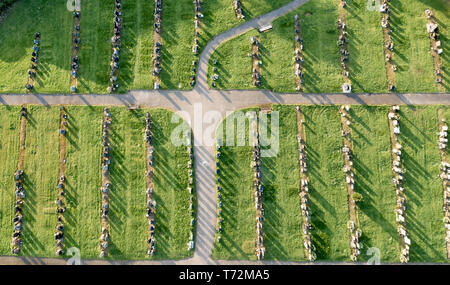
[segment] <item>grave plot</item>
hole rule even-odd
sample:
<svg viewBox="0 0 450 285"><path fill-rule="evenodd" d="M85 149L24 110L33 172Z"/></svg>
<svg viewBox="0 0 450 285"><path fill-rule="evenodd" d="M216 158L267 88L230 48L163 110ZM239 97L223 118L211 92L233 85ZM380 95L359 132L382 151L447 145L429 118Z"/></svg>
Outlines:
<svg viewBox="0 0 450 285"><path fill-rule="evenodd" d="M24 169L26 146L25 148L26 138L26 129L28 122L28 111L26 107L22 107L20 115L20 146L18 159L17 164L17 169L14 174L15 189L14 218L11 220L14 224L14 230L12 235L11 248L11 254L20 254L23 243L22 230L23 232L23 210L25 202L25 198L26 194L25 189L25 178Z"/></svg>
<svg viewBox="0 0 450 285"><path fill-rule="evenodd" d="M103 114L102 141L102 160L101 164L102 180L102 187L100 188L101 202L101 234L99 239L100 241L99 248L100 246L100 252L99 257L102 258L108 255L109 251L110 237L110 221L109 217L110 207L109 208L110 202L111 180L110 176L111 156L111 129L112 117L109 109L105 107Z"/></svg>
<svg viewBox="0 0 450 285"><path fill-rule="evenodd" d="M13 227L13 219L15 215L14 207L16 198L14 187L15 183L14 174L17 170L19 153L21 148L20 143L21 107L9 106L0 106L0 119L2 123L0 125L0 158L2 162L2 167L0 167L0 187L6 191L0 191L0 254L3 255L11 254L11 238Z"/></svg>
<svg viewBox="0 0 450 285"><path fill-rule="evenodd" d="M77 77L79 66L79 60L78 56L80 48L81 40L81 12L75 7L76 10L73 13L73 22L72 45L72 53L71 68L71 72L70 89L72 93L76 93L78 82Z"/></svg>
<svg viewBox="0 0 450 285"><path fill-rule="evenodd" d="M120 60L120 55L122 39L123 22L122 9L122 5L120 0L115 0L114 21L114 26L113 33L111 38L112 50L112 56L110 66L111 67L110 74L110 83L108 89L107 88L108 93L116 92L119 87L117 80L119 72Z"/></svg>
<svg viewBox="0 0 450 285"><path fill-rule="evenodd" d="M347 49L349 58L347 63L348 65L349 76L352 86L352 92L366 92L381 93L386 92L388 84L387 79L384 54L383 49L384 42L382 25L380 17L380 12L377 10L369 10L367 7L368 0L346 0L347 4L345 9L346 13L347 33L348 45Z"/></svg>
<svg viewBox="0 0 450 285"><path fill-rule="evenodd" d="M383 0L380 7L381 19L381 25L383 30L384 46L385 62L386 72L388 83L388 91L395 91L395 71L397 70L397 66L394 62L394 42L392 37L391 20L391 16L390 1L386 0Z"/></svg>
<svg viewBox="0 0 450 285"><path fill-rule="evenodd" d="M408 231L406 216L406 200L404 184L405 182L405 169L403 168L402 157L402 146L399 140L401 132L400 129L400 125L399 106L393 106L391 111L388 113L390 132L392 152L392 169L393 177L392 181L395 187L396 199L396 205L395 210L397 226L400 239L400 261L404 263L408 262L410 257L410 250L411 242Z"/></svg>
<svg viewBox="0 0 450 285"><path fill-rule="evenodd" d="M160 79L161 65L161 58L162 40L161 36L162 22L162 0L155 0L154 24L154 37L153 60L153 89L159 89L161 81Z"/></svg>
<svg viewBox="0 0 450 285"><path fill-rule="evenodd" d="M450 166L448 158L448 125L446 121L447 114L446 110L440 109L438 111L438 121L439 127L438 142L438 146L440 151L441 157L441 164L440 168L441 172L440 177L442 179L443 191L443 196L444 204L443 206L444 216L445 236L447 252L447 259L450 259L450 186L449 182L450 174Z"/></svg>
<svg viewBox="0 0 450 285"><path fill-rule="evenodd" d="M245 18L245 16L243 12L242 5L242 4L241 0L233 0L233 8L237 19L240 20Z"/></svg>
<svg viewBox="0 0 450 285"><path fill-rule="evenodd" d="M349 43L348 39L347 22L347 14L346 7L347 9L347 4L346 0L340 0L338 4L338 13L337 28L339 36L338 38L338 42L340 57L340 61L341 71L343 78L342 92L347 93L351 93L351 81L349 77L349 53L348 49Z"/></svg>
<svg viewBox="0 0 450 285"><path fill-rule="evenodd" d="M353 162L353 145L351 124L350 107L349 105L342 105L339 111L340 114L341 128L343 140L343 145L342 149L344 164L343 170L345 174L345 179L347 186L347 193L349 214L350 218L348 223L348 227L350 231L350 244L351 254L350 256L351 260L356 262L361 252L360 240L362 233L360 226L357 207L357 202L361 200L362 197L360 193L355 192L354 185L355 187L355 180Z"/></svg>
<svg viewBox="0 0 450 285"><path fill-rule="evenodd" d="M294 19L295 37L295 50L294 55L295 59L294 68L294 72L296 84L296 90L298 91L302 91L304 83L303 78L304 80L303 65L304 61L303 52L304 49L301 28L300 19L298 15L295 15Z"/></svg>
<svg viewBox="0 0 450 285"><path fill-rule="evenodd" d="M56 188L59 175L59 121L60 112L59 107L46 107L28 106L28 118L27 122L23 169L24 173L24 187L26 190L26 195L23 210L23 216L26 217L23 227L23 234L22 239L23 243L21 254L27 256L55 257L55 222L57 218Z"/></svg>
<svg viewBox="0 0 450 285"><path fill-rule="evenodd" d="M54 235L56 243L56 255L64 255L64 233L65 221L64 214L66 210L66 185L65 176L67 144L66 138L68 127L68 116L65 107L61 105L60 109L60 113L59 144L59 174L57 188L56 203L57 219L55 235Z"/></svg>
<svg viewBox="0 0 450 285"><path fill-rule="evenodd" d="M434 71L436 78L436 83L438 84L438 88L441 92L445 91L444 84L445 86L443 69L442 62L443 51L442 44L440 34L439 25L436 18L435 18L433 10L428 9L424 11L428 21L427 26L427 32L429 33L430 39L431 53L433 57L434 63Z"/></svg>
<svg viewBox="0 0 450 285"><path fill-rule="evenodd" d="M195 246L195 226L196 218L195 214L196 204L196 197L194 193L195 184L195 180L193 167L194 161L194 156L192 144L192 132L190 131L185 134L185 136L187 147L187 152L189 156L188 167L189 183L188 181L189 203L189 213L190 217L189 226L190 234L189 232L188 250L193 250Z"/></svg>
<svg viewBox="0 0 450 285"><path fill-rule="evenodd" d="M428 261L439 262L446 261L446 251L443 206L442 182L439 176L441 160L439 150L436 146L436 136L438 130L437 107L417 107L409 106L400 108L401 124L401 134L399 140L402 146L402 160L405 173L404 191L407 205L406 215L407 227L411 242L410 251L410 262Z"/></svg>
<svg viewBox="0 0 450 285"><path fill-rule="evenodd" d="M389 107L373 106L352 106L349 113L352 119L351 125L354 159L353 167L355 175L355 192L361 194L361 200L357 202L359 226L363 234L360 239L361 248L360 261L367 261L379 254L376 249L379 249L380 262L399 262L400 249L394 210L396 203L396 197L392 183L392 171L390 133L387 115Z"/></svg>
<svg viewBox="0 0 450 285"><path fill-rule="evenodd" d="M262 78L261 77L261 67L262 63L260 51L260 44L259 40L255 37L251 37L252 47L251 51L252 63L252 73L253 85L257 87L260 87Z"/></svg>
<svg viewBox="0 0 450 285"><path fill-rule="evenodd" d="M264 203L264 186L262 183L261 158L261 150L259 132L259 128L260 122L258 122L256 112L253 117L250 117L250 139L249 141L252 148L252 163L251 165L253 169L253 191L254 201L256 213L256 233L255 252L257 260L264 259L266 249L264 243L265 234L263 229L265 216Z"/></svg>
<svg viewBox="0 0 450 285"><path fill-rule="evenodd" d="M27 92L30 93L32 92L35 84L35 79L37 74L39 58L39 52L40 42L41 36L39 32L35 33L35 34L32 51L30 62L30 67L27 72L28 76L27 84L25 86Z"/></svg>
<svg viewBox="0 0 450 285"><path fill-rule="evenodd" d="M304 124L305 122L303 114L299 105L296 107L297 113L297 128L298 136L297 134L299 162L300 176L300 202L302 217L302 229L303 243L305 254L306 259L310 261L314 261L316 259L315 248L311 240L311 213L310 206L309 185L308 174L307 153L305 141L306 137Z"/></svg>
<svg viewBox="0 0 450 285"><path fill-rule="evenodd" d="M153 145L153 138L154 136L152 126L152 121L150 113L146 113L145 122L145 133L146 155L147 157L146 161L147 165L146 176L146 182L147 186L146 193L146 216L148 220L148 225L147 254L151 256L155 255L156 242L154 232L156 224L155 220L156 208L156 202L154 198L154 185L153 181L154 169L153 164L154 166L153 153L154 152Z"/></svg>

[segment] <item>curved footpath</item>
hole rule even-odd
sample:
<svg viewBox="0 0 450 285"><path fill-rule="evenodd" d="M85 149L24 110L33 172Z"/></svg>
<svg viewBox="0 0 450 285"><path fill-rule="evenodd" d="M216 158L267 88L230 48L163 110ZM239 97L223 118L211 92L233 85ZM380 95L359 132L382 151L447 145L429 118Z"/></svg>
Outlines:
<svg viewBox="0 0 450 285"><path fill-rule="evenodd" d="M208 90L207 79L208 61L215 48L221 43L248 31L270 23L275 19L290 12L308 0L295 0L277 10L256 18L213 38L204 49L199 59L197 83L192 91L143 90L131 91L127 94L121 95L75 95L55 94L50 95L40 94L0 94L0 104L9 105L35 104L48 106L53 105L120 106L160 107L179 112L190 124L193 129L197 199L198 197L196 238L194 258L176 261L171 260L159 261L151 261L147 260L137 261L82 260L82 264L306 264L297 262L255 261L222 261L212 260L211 256L216 228L216 205L214 147L202 143L207 139L214 142L214 138L204 138L203 130L207 128L215 130L221 121L217 118L212 122L201 120L207 112L214 112L223 118L229 113L242 108L265 104L343 104L392 105L397 104L430 105L439 104L450 105L450 94L429 94L425 93L417 94L308 94L304 93L290 94L283 94L260 90L234 90L228 91ZM0 264L65 264L65 260L56 258L37 258L6 256L0 256ZM318 262L318 264L331 264Z"/></svg>

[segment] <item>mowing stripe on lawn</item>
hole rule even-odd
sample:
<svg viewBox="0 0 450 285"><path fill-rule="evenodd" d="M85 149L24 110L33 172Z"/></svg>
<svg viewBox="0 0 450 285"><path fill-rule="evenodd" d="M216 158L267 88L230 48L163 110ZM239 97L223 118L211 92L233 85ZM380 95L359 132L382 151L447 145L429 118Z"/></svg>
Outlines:
<svg viewBox="0 0 450 285"><path fill-rule="evenodd" d="M25 180L24 187L26 190L25 204L23 214L26 220L23 227L23 243L22 254L28 256L38 256L43 257L54 256L54 240L53 236L55 227L56 213L54 200L56 191L57 179L59 172L59 147L58 149L59 107L50 107L28 106L28 121L26 133L26 149L24 169L25 175Z"/></svg>
<svg viewBox="0 0 450 285"><path fill-rule="evenodd" d="M15 214L13 205L15 200L14 190L14 173L17 169L17 161L19 156L20 138L20 106L0 106L0 159L2 162L2 167L0 167L0 251L0 255L7 255L11 253L11 236L13 224L12 220Z"/></svg>
<svg viewBox="0 0 450 285"><path fill-rule="evenodd" d="M379 10L371 11L367 9L367 0L351 0L347 2L347 26L349 44L348 49L350 55L349 66L350 79L352 83L352 92L367 92L380 93L386 91L387 79L383 49L384 42Z"/></svg>
<svg viewBox="0 0 450 285"><path fill-rule="evenodd" d="M272 260L289 260L302 261L306 260L303 246L302 235L302 216L299 200L300 180L298 174L300 172L297 158L298 154L296 113L293 106L288 106L274 105L272 113L268 115L267 126L262 125L262 130L268 129L268 138L275 137L269 140L272 144L266 147L262 147L266 152L269 148L273 153L273 156L261 158L262 164L262 173L264 188L264 199L265 217L264 226L266 251L266 255L265 259ZM279 126L272 122L274 118L274 112L278 112ZM279 145L274 144L277 138L279 141ZM261 138L264 144L265 139Z"/></svg>
<svg viewBox="0 0 450 285"><path fill-rule="evenodd" d="M403 146L403 165L406 170L405 177L405 192L408 208L406 212L407 225L411 240L410 261L414 261L441 262L446 261L446 255L445 234L443 224L443 215L442 208L443 204L442 185L439 176L440 154L436 144L436 133L438 132L437 111L437 107L423 107L405 106L400 109L402 133L400 140Z"/></svg>
<svg viewBox="0 0 450 285"><path fill-rule="evenodd" d="M101 166L102 148L101 144L103 109L102 107L92 107L70 106L66 108L69 116L68 122L67 145L66 182L66 211L64 215L66 221L65 228L65 245L67 249L74 247L80 249L81 258L98 258L98 252L99 244L98 240L101 229L99 222L99 216L101 204L101 196L99 191L101 184Z"/></svg>
<svg viewBox="0 0 450 285"><path fill-rule="evenodd" d="M362 249L360 260L368 261L373 255L367 250L377 247L380 251L380 262L399 262L399 244L394 212L396 198L392 183L390 136L387 118L388 107L372 106L352 106L350 112L352 120L351 124L354 155L355 190L363 196L362 201L358 202L358 214L360 227L362 231L361 243Z"/></svg>
<svg viewBox="0 0 450 285"><path fill-rule="evenodd" d="M346 186L345 185L345 177L342 171L342 160L341 147L342 143L338 107L332 106L306 106L301 109L305 117L305 127L307 139L306 146L308 150L309 174L309 188L311 200L311 209L312 213L311 222L313 227L312 234L312 239L313 243L316 248L317 260L333 260L337 261L348 260L350 255L349 240L349 235L347 225L349 218Z"/></svg>

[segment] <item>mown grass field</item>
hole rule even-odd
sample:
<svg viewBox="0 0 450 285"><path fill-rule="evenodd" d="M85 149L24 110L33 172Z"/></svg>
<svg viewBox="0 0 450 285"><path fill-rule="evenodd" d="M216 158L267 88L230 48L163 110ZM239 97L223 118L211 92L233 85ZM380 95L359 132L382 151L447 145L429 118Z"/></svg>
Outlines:
<svg viewBox="0 0 450 285"><path fill-rule="evenodd" d="M366 253L368 249L373 247L380 249L380 261L385 262L399 262L399 253L400 247L395 218L394 209L396 202L395 190L392 180L391 143L387 116L389 107L359 106L352 106L350 111L352 126L351 124L354 157L355 191L363 195L363 200L358 203L358 213L362 234L361 243L363 247L360 260L368 260L373 256Z"/></svg>
<svg viewBox="0 0 450 285"><path fill-rule="evenodd" d="M192 61L197 60L199 57L192 52L194 41L194 12L192 0L183 0L179 1L167 0L163 2L163 19L162 38L164 46L162 52L162 61L163 69L161 73L161 78L162 82L161 87L165 89L191 89L190 82L190 77L192 74ZM199 35L199 42L200 52L213 37L247 20L275 9L289 2L289 0L274 1L268 0L253 0L242 1L244 14L246 15L245 19L240 21L236 18L232 4L232 1L224 0L215 0L213 1L204 1L202 7L202 12L204 15L201 26L202 28Z"/></svg>
<svg viewBox="0 0 450 285"><path fill-rule="evenodd" d="M24 93L34 33L38 31L42 34L41 50L38 77L34 92L43 93L70 93L70 70L72 43L73 17L71 12L67 10L67 0L52 1L48 0L33 1L29 0L19 0L8 17L0 26L0 48L3 52L0 56L0 93ZM81 46L79 56L80 60L78 93L106 93L109 82L109 66L111 54L110 38L112 37L114 0L103 1L81 1ZM123 33L120 69L118 79L120 94L129 90L153 88L152 62L153 50L153 22L154 2L149 0L123 1ZM161 87L167 89L190 89L191 64L197 57L192 52L194 33L194 10L192 0L164 0L163 5L163 22L162 35L164 44L162 62L163 69ZM212 37L256 16L266 13L289 2L289 0L276 1L264 0L243 1L245 20L237 21L231 2L227 0L206 1L203 6L204 20L204 28L199 37L200 48L203 48Z"/></svg>
<svg viewBox="0 0 450 285"><path fill-rule="evenodd" d="M222 189L222 215L224 219L222 226L223 231L221 235L222 239L219 243L216 239L212 254L212 257L218 259L247 259L256 260L255 247L256 235L255 230L256 224L255 220L256 214L254 206L253 189L253 171L251 167L252 155L252 148L248 144L249 123L245 121L245 128L237 128L237 121L229 121L225 120L220 127L223 131L223 141L231 140L227 135L226 128L235 129L235 134L233 139L238 145L238 138L244 138L246 142L244 147L234 147L225 145L221 147L221 154L218 160L220 164L220 172L218 176L221 180L218 184ZM243 113L257 111L256 109L241 110Z"/></svg>
<svg viewBox="0 0 450 285"><path fill-rule="evenodd" d="M390 106L352 106L350 111L354 154L355 190L364 197L358 204L358 215L362 232L360 261L367 261L374 256L367 251L371 248L380 249L380 262L399 262L400 247L394 211L396 200L392 182L390 133L387 115ZM442 106L408 107L401 107L401 142L404 146L403 159L406 176L405 192L407 197L407 225L412 243L411 250L411 262L447 262L442 208L443 198L442 185L439 176L440 155L437 145L437 112L440 108L448 120L449 108ZM312 236L318 261L349 261L350 252L348 223L349 219L347 194L343 172L342 141L338 107L330 106L300 106L305 117L307 154L313 231ZM299 189L299 178L297 145L296 112L294 106L273 105L272 109L280 112L280 123L279 134L280 150L275 157L262 158L263 169L265 220L264 224L266 252L266 260L305 260L302 247L300 203L298 195ZM215 243L213 257L217 259L254 259L254 240L256 235L254 227L254 201L252 195L251 149L248 145L243 147L223 147L220 165L228 165L220 172L224 216L222 241Z"/></svg>
<svg viewBox="0 0 450 285"><path fill-rule="evenodd" d="M29 67L35 32L41 32L41 42L37 77L35 87L35 92L46 93L68 92L70 83L71 43L71 37L73 21L71 13L67 11L66 0L47 1L22 0L15 4L10 14L0 26L0 75L0 93L25 93L25 87L28 77L27 71Z"/></svg>
<svg viewBox="0 0 450 285"><path fill-rule="evenodd" d="M347 192L344 173L342 169L344 163L341 150L343 142L341 136L341 130L338 107L325 107L307 106L302 109L305 119L306 144L308 165L309 179L311 218L311 223L314 228L311 232L312 234L312 241L316 248L317 260L349 260L350 253L349 242L349 232L347 225L349 218L347 196Z"/></svg>
<svg viewBox="0 0 450 285"><path fill-rule="evenodd" d="M293 12L274 21L273 30L262 34L255 30L246 33L220 45L211 57L208 80L211 84L213 60L218 58L217 73L220 77L216 83L218 89L253 89L251 74L251 58L246 56L251 52L250 38L256 35L260 38L262 62L262 88L282 92L295 92L295 85L293 61L294 51L294 15L298 13L303 33L304 47L305 92L315 93L322 92L341 92L342 79L339 57L338 37L336 26L338 17L337 0L314 0L306 3ZM392 3L392 26L395 49L395 61L398 66L395 86L399 92L437 92L433 68L433 59L429 51L430 43L426 28L425 8L431 7L436 12L442 33L441 37L444 45L448 38L447 28L450 20L448 14L449 4L442 0L410 1L403 0ZM349 44L349 66L353 92L369 92L374 93L387 92L387 80L383 49L384 42L379 12L369 11L367 7L367 1L359 0L347 1L347 25ZM448 55L443 54L444 69L449 63Z"/></svg>
<svg viewBox="0 0 450 285"><path fill-rule="evenodd" d="M427 8L432 8L438 16L440 21L440 31L446 31L450 21L448 11L450 4L440 0L412 1L400 0L391 3L392 17L391 15L392 35L395 44L394 55L395 62L398 66L398 70L395 75L396 79L396 87L398 92L437 92L437 86L435 82L433 58L430 53L430 40L426 28L427 21L424 12ZM449 60L448 55L444 55L444 68L449 67ZM445 34L447 31L443 35L445 40Z"/></svg>
<svg viewBox="0 0 450 285"><path fill-rule="evenodd" d="M144 139L145 121L145 112L151 112L154 121L155 171L155 182L154 186L157 204L156 225L156 253L153 259L179 259L191 256L193 252L187 250L190 223L188 181L188 154L185 146L175 146L171 140L172 131L181 123L171 123L172 113L162 109L137 110L132 111L119 107L111 108L113 122L111 133L112 146L110 219L111 231L110 259L146 259L147 219L145 215L146 199L146 184L145 180L146 158ZM68 106L69 122L66 153L67 160L66 171L67 178L65 224L66 248L75 247L80 249L82 258L98 258L99 248L98 239L101 233L100 214L100 198L101 174L100 170L101 150L101 134L103 115L103 107L84 107ZM30 120L27 127L25 166L25 175L26 203L24 211L24 222L22 255L27 256L55 257L55 242L53 236L57 222L55 201L57 197L56 189L59 172L59 107L48 108L29 105ZM0 169L1 200L0 219L2 227L0 234L0 246L1 254L10 255L10 245L13 228L12 222L14 203L14 187L13 174L17 167L18 151L20 107L2 107L1 114L3 120L0 130L4 135L1 141L0 153L6 161Z"/></svg>
<svg viewBox="0 0 450 285"><path fill-rule="evenodd" d="M384 45L383 33L381 23L381 17L380 13L367 10L367 0L352 0L347 2L347 21L349 46L349 72L352 85L352 91L357 93L362 92L382 93L387 91L388 85L385 64L385 57L383 49Z"/></svg>
<svg viewBox="0 0 450 285"><path fill-rule="evenodd" d="M264 187L265 223L264 221L266 255L266 259L283 260L305 260L301 232L301 215L298 195L299 191L299 174L298 164L292 159L297 153L296 129L297 129L295 113L292 107L287 108L281 107L275 109L279 112L280 130L273 130L269 127L269 135L279 132L281 139L278 147L275 143L261 148L279 153L276 157L265 157L261 158L263 175L262 180ZM252 156L252 149L248 144L248 120L245 129L237 128L236 121L234 123L236 144L238 144L238 138L245 138L246 146L237 147L223 146L219 160L220 164L220 185L222 189L222 216L224 217L222 237L220 243L216 241L212 256L217 259L256 259L255 252L255 242L256 238L255 223L256 214L254 206L253 187L253 171L251 166ZM231 134L226 131L227 125L233 122L225 120L222 125L225 143ZM268 125L271 126L272 115L268 114ZM241 112L256 111L256 109L246 109Z"/></svg>
<svg viewBox="0 0 450 285"><path fill-rule="evenodd" d="M305 260L303 245L303 240L301 231L302 221L299 196L300 178L299 164L294 158L298 156L297 129L296 113L293 106L286 107L277 105L273 109L279 112L279 118L280 128L277 130L271 128L271 121L268 124L271 135L275 135L278 131L280 140L278 149L274 144L263 149L270 149L278 153L276 157L262 157L262 167L264 191L264 203L266 213L264 227L266 238L265 246L267 251L266 258L277 260ZM272 116L269 117L270 121Z"/></svg>
<svg viewBox="0 0 450 285"><path fill-rule="evenodd" d="M411 240L410 261L431 261L440 262L446 260L445 235L443 216L443 192L442 181L439 176L441 159L437 144L438 123L437 116L437 107L403 107L400 111L401 117L400 121L402 134L401 139L403 146L403 163L406 170L405 179L405 194L407 198L406 219Z"/></svg>

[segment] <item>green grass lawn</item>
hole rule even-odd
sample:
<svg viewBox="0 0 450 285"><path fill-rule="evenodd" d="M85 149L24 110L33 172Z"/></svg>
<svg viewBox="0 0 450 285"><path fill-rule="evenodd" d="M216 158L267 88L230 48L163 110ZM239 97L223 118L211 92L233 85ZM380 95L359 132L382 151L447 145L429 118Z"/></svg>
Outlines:
<svg viewBox="0 0 450 285"><path fill-rule="evenodd" d="M13 230L12 220L14 216L14 204L15 200L14 189L14 174L17 169L17 162L19 151L20 112L20 107L8 106L0 106L0 135L0 158L2 162L0 169L0 255L10 254L11 250L10 246Z"/></svg>
<svg viewBox="0 0 450 285"><path fill-rule="evenodd" d="M193 54L192 49L194 42L194 10L192 0L165 0L163 3L163 11L162 38L163 42L162 57L161 88L166 89L191 89L190 82L190 77L192 74L192 61L199 58ZM224 0L215 0L211 1L204 1L202 7L202 11L204 15L202 30L199 36L199 42L200 52L213 37L244 22L244 20L238 21L234 12L232 1ZM280 7L291 1L287 0L272 1L270 0L248 0L242 2L246 21Z"/></svg>
<svg viewBox="0 0 450 285"><path fill-rule="evenodd" d="M172 139L171 135L177 126L177 123L170 123L174 114L162 109L150 110L153 119L154 141L155 150L154 153L155 173L154 177L155 197L157 204L155 236L156 236L156 251L155 258L162 259L178 259L190 257L194 253L191 251L187 251L190 232L189 227L191 218L189 212L189 199L190 195L188 189L189 172L188 167L189 156L186 146L176 146L172 143ZM195 211L196 199L194 186L193 198L194 212L195 218ZM185 122L183 129L189 128ZM179 118L177 114L174 118Z"/></svg>
<svg viewBox="0 0 450 285"><path fill-rule="evenodd" d="M123 259L131 256L134 258L145 259L147 248L147 219L145 215L146 209L146 178L145 174L146 168L146 149L144 141L145 119L145 114L140 111L129 111L124 108L111 108L111 115L112 119L111 130L111 169L110 173L111 185L111 191L110 195L112 211L110 217L110 228L111 240L110 257ZM122 233L128 233L124 236Z"/></svg>
<svg viewBox="0 0 450 285"><path fill-rule="evenodd" d="M302 218L301 214L299 193L300 187L300 175L298 155L296 109L292 106L287 106L275 105L272 110L279 112L279 149L278 154L274 157L264 157L261 159L262 163L262 173L264 189L264 196L265 220L264 224L266 253L265 258L272 260L306 260L303 247L302 228ZM268 122L271 133L273 131Z"/></svg>
<svg viewBox="0 0 450 285"><path fill-rule="evenodd" d="M217 72L220 78L216 83L219 89L253 89L251 77L251 58L247 57L251 50L250 38L256 35L260 37L262 61L262 88L282 92L295 92L295 82L293 70L294 36L294 15L298 13L303 33L304 47L305 91L310 93L331 92L340 92L340 86L343 82L339 60L338 36L336 26L338 17L336 0L314 0L306 3L293 12L274 21L272 30L261 35L255 29L224 43L217 48L211 58L208 76L211 84L212 68L212 60L218 59ZM447 40L449 17L445 13L450 7L440 0L412 1L401 0L392 3L392 25L395 50L395 60L398 65L396 76L396 87L399 92L436 92L437 88L434 79L432 56L429 52L430 41L426 29L426 18L423 11L429 6L435 10L442 32L443 45ZM350 59L349 64L353 92L387 92L387 80L383 48L384 42L379 12L367 10L367 1L353 0L347 4L347 21ZM449 57L443 54L443 65L448 67Z"/></svg>
<svg viewBox="0 0 450 285"><path fill-rule="evenodd" d="M352 106L350 110L353 147L354 157L355 191L362 194L363 200L358 203L358 213L362 234L361 243L363 247L361 251L360 260L369 260L373 255L367 255L367 250L373 247L380 249L380 257L382 262L399 262L400 249L399 244L399 236L397 232L397 224L395 220L394 208L396 202L395 189L392 183L392 170L390 136L387 116L389 107L359 106Z"/></svg>
<svg viewBox="0 0 450 285"><path fill-rule="evenodd" d="M23 229L23 245L21 254L27 256L54 256L56 249L55 241L53 236L57 222L56 204L57 196L57 187L59 176L59 117L60 113L58 107L52 107L48 108L35 106L28 107L29 117L26 132L26 143L25 164L24 169L25 177L24 186L26 195L23 213L24 218Z"/></svg>
<svg viewBox="0 0 450 285"><path fill-rule="evenodd" d="M110 108L113 120L112 125L111 204L110 218L111 230L110 259L145 259L147 247L146 188L145 174L146 168L146 156L144 139L145 121L145 112L150 111L154 122L155 172L155 195L157 203L156 226L155 236L157 240L155 259L179 259L191 256L193 252L187 250L190 223L188 181L188 154L185 146L175 146L171 140L172 131L181 123L171 123L172 112L161 109L156 109L129 111L123 107ZM66 172L67 178L65 224L66 248L76 247L80 249L82 258L98 258L99 250L99 237L101 232L100 205L101 167L101 133L103 117L103 108L71 106L67 108L69 116L69 127L66 152L67 159ZM30 120L27 127L25 166L25 174L26 204L24 209L23 256L54 257L56 248L53 236L57 222L56 207L55 201L57 197L56 189L59 173L59 107L48 108L29 105ZM11 236L13 229L14 187L13 174L17 167L20 113L20 107L1 107L0 117L3 122L0 126L2 135L0 154L6 161L0 169L1 200L0 219L2 227L0 233L0 254L10 255Z"/></svg>
<svg viewBox="0 0 450 285"><path fill-rule="evenodd" d="M220 185L222 189L222 215L224 219L222 226L223 231L220 243L216 239L212 254L213 258L218 259L248 259L255 260L256 222L255 223L256 211L254 207L253 188L253 171L251 166L252 156L252 149L248 142L249 124L245 121L245 129L239 132L235 131L234 139L235 144L239 144L237 138L245 138L245 145L236 147L224 145L221 149L221 154L218 160L221 166L219 175L220 179ZM223 129L223 141L226 142L227 138L226 128L231 128L236 129L237 121L230 120L226 120L218 127ZM256 111L256 109L241 110L244 114L248 111Z"/></svg>
<svg viewBox="0 0 450 285"><path fill-rule="evenodd" d="M70 83L71 37L73 22L72 14L66 8L66 0L51 1L47 0L38 1L28 0L21 0L15 5L14 9L0 26L0 75L0 93L25 93L25 86L28 77L27 72L29 67L35 32L41 32L41 44L39 54L39 60L37 76L35 86L35 92L44 93L68 92Z"/></svg>
<svg viewBox="0 0 450 285"><path fill-rule="evenodd" d="M101 143L103 112L103 107L90 107L70 106L66 109L69 116L68 121L69 125L67 137L66 150L67 163L66 166L66 205L67 209L64 215L66 222L65 236L66 238L66 248L76 247L80 249L80 254L82 258L98 258L99 251L101 194L99 190L101 186L101 156L102 148Z"/></svg>
<svg viewBox="0 0 450 285"><path fill-rule="evenodd" d="M406 171L405 177L406 215L407 228L411 239L410 260L419 262L428 261L441 262L446 261L446 254L445 235L443 219L443 197L442 182L439 176L441 159L437 144L438 123L437 118L437 107L400 107L400 124L402 133L399 139L403 146L403 164Z"/></svg>
<svg viewBox="0 0 450 285"><path fill-rule="evenodd" d="M124 24L123 35L123 43L121 46L121 59L119 75L118 77L119 91L125 93L129 90L142 89L153 89L153 77L152 73L153 67L152 54L153 56L153 26L154 20L153 15L154 9L154 1L142 0L137 0L133 1L123 1L123 20Z"/></svg>
<svg viewBox="0 0 450 285"><path fill-rule="evenodd" d="M440 5L435 8L442 9L449 9L449 5L439 4L440 0L414 1L401 0L390 3L392 13L391 14L392 35L394 43L394 60L398 67L395 76L396 87L398 92L437 92L437 87L435 80L433 59L430 50L430 40L426 28L427 20L424 13L425 9L429 8L429 4ZM447 12L447 17L440 20L447 23L449 20Z"/></svg>
<svg viewBox="0 0 450 285"><path fill-rule="evenodd" d="M349 232L347 225L349 218L347 195L344 172L342 170L343 166L341 129L338 110L338 107L306 106L301 109L305 117L306 149L307 153L310 196L311 204L310 208L312 213L311 218L311 223L314 228L311 232L312 234L312 242L316 248L317 260L349 260L350 253L349 240Z"/></svg>
<svg viewBox="0 0 450 285"><path fill-rule="evenodd" d="M381 23L381 14L377 11L369 11L367 8L367 0L352 0L347 2L347 19L349 46L349 75L352 85L352 91L357 93L362 92L368 92L377 93L386 92L388 87L385 63L384 50L383 52L384 42L383 33Z"/></svg>
<svg viewBox="0 0 450 285"><path fill-rule="evenodd" d="M112 51L110 40L112 36L113 26L113 22L114 0L107 0L103 1L81 1L81 41L79 55L80 65L79 63L78 93L106 93L109 82L110 67L109 67ZM127 56L126 49L127 44L122 43L125 47L125 57Z"/></svg>
<svg viewBox="0 0 450 285"><path fill-rule="evenodd" d="M358 205L358 213L362 232L360 261L366 261L373 257L366 252L371 248L379 248L381 262L399 262L399 239L394 211L396 200L392 182L390 134L387 116L389 106L351 106L351 124L354 149L355 190L363 195L363 199ZM403 159L406 176L405 191L407 198L407 227L412 241L411 252L411 262L446 262L445 241L442 206L443 200L442 185L439 176L440 155L437 146L437 110L441 109L448 120L449 108L442 106L425 106L421 107L401 107L401 142L404 146ZM312 219L312 237L318 260L339 261L348 261L350 255L348 221L348 204L343 167L341 129L337 106L302 106L305 122ZM296 134L296 119L294 106L273 105L273 109L280 112L279 144L281 149L275 157L262 158L262 172L265 189L264 202L266 217L264 225L266 251L266 260L306 260L302 251L300 204L298 195L299 179ZM254 204L252 193L251 147L223 146L220 160L220 173L224 216L222 241L214 246L213 259L254 259Z"/></svg>
<svg viewBox="0 0 450 285"><path fill-rule="evenodd" d="M338 35L334 25L337 19L337 7L334 0L317 0L308 2L293 12L273 22L273 30L262 34L255 30L250 31L229 41L224 43L218 47L211 57L208 80L211 84L212 68L212 61L218 58L217 73L220 77L216 83L219 89L253 89L252 80L251 58L247 55L252 52L250 38L257 35L260 40L260 47L262 59L262 89L274 90L280 92L295 92L294 65L294 15L299 14L303 34L304 46L305 91L310 92L338 92L342 81L339 64L339 49L336 43Z"/></svg>

